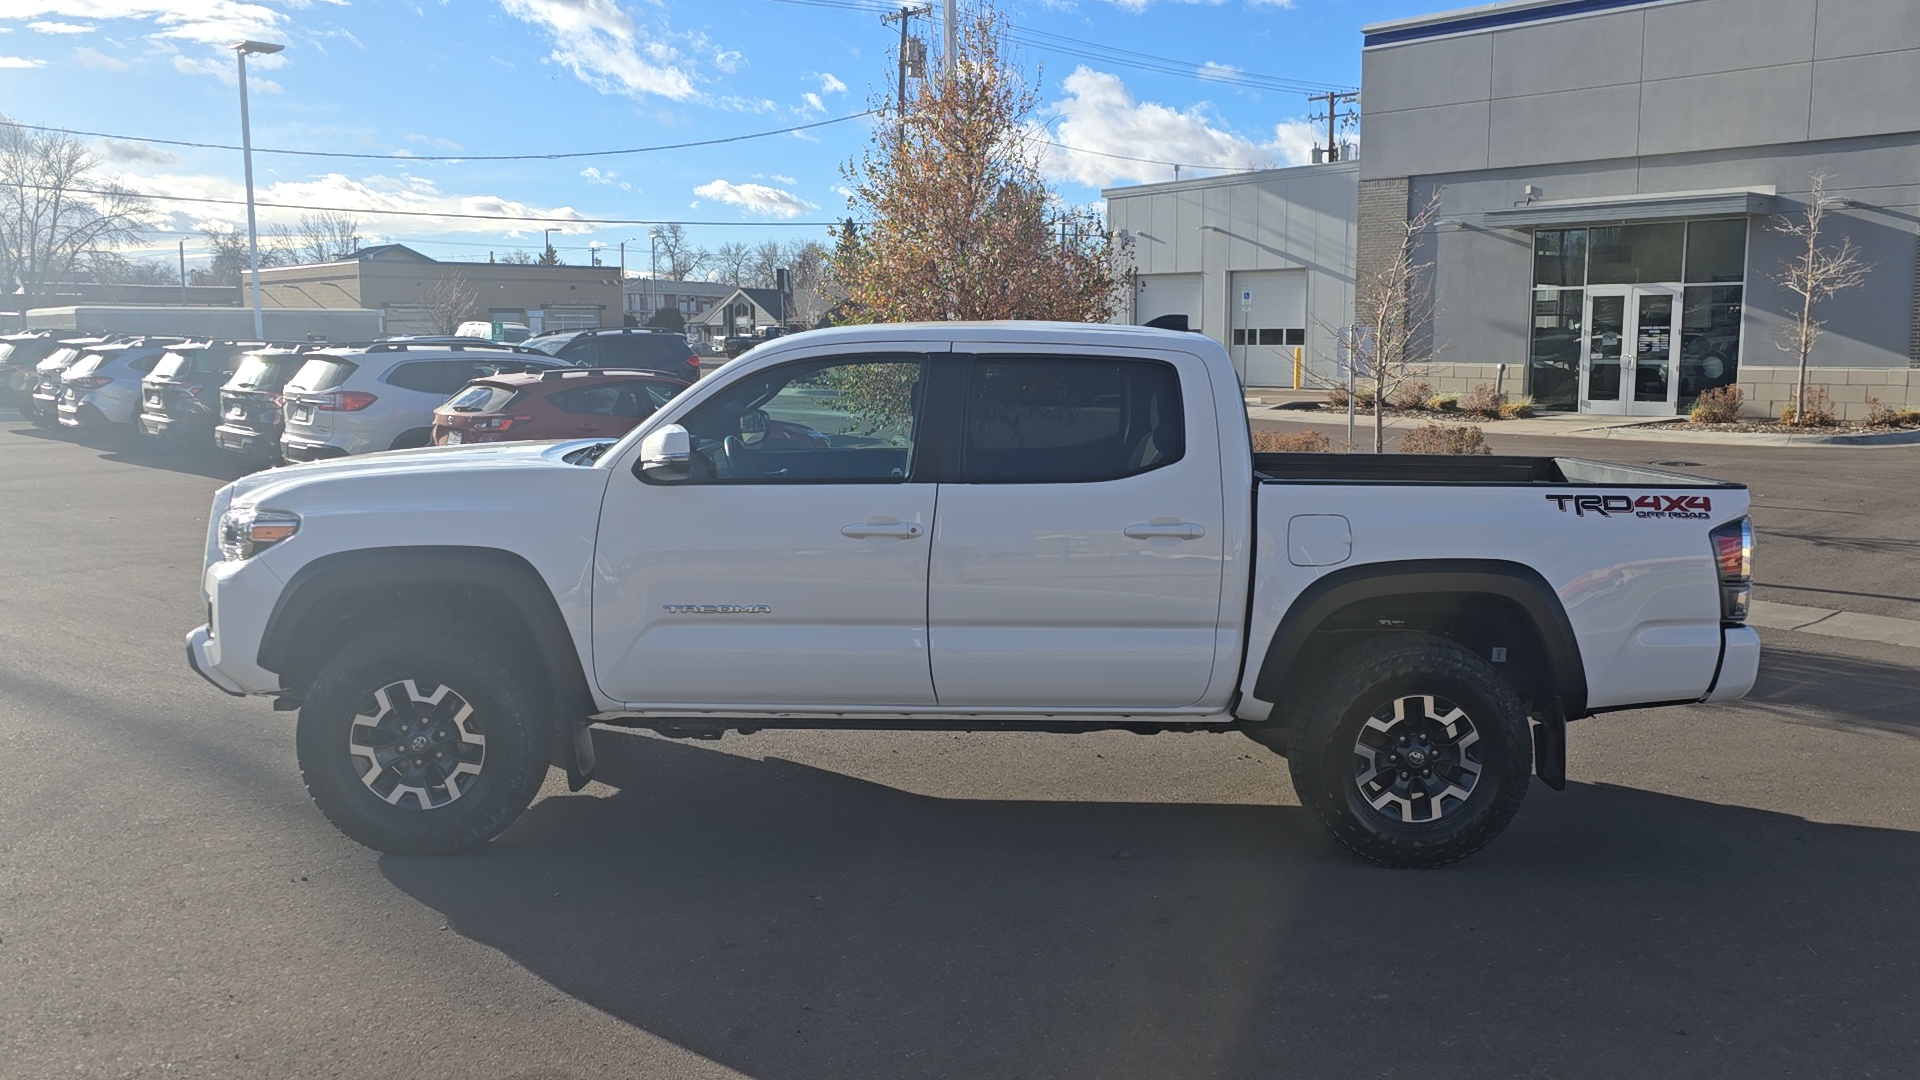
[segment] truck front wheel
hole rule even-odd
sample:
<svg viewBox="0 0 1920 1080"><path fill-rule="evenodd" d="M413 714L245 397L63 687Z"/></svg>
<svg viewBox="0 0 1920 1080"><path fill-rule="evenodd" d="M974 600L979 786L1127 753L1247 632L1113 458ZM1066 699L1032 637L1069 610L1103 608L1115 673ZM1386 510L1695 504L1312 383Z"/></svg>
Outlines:
<svg viewBox="0 0 1920 1080"><path fill-rule="evenodd" d="M550 697L527 663L487 636L447 618L414 618L387 624L357 636L336 652L316 674L300 711L296 740L299 764L310 795L326 817L350 838L381 852L409 855L451 853L481 845L500 833L524 811L544 780L552 749L552 722L543 710Z"/></svg>
<svg viewBox="0 0 1920 1080"><path fill-rule="evenodd" d="M1367 641L1338 656L1327 672L1316 701L1297 719L1288 760L1298 796L1340 843L1370 862L1392 867L1437 867L1457 861L1487 845L1507 826L1525 796L1530 776L1530 735L1522 702L1493 666L1466 648L1445 639L1415 634L1393 634Z"/></svg>

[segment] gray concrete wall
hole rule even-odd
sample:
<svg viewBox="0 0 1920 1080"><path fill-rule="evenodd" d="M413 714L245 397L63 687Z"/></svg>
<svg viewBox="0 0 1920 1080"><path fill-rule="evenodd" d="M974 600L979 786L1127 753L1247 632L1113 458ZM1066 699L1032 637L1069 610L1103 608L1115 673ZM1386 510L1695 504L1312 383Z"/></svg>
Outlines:
<svg viewBox="0 0 1920 1080"><path fill-rule="evenodd" d="M1360 160L1363 180L1822 141L1845 137L1912 133L1920 123L1920 4L1912 0L1685 0L1366 48L1362 58L1367 151ZM1367 27L1370 33L1408 27L1403 23Z"/></svg>
<svg viewBox="0 0 1920 1080"><path fill-rule="evenodd" d="M174 306L81 306L32 309L26 315L26 328L242 340L254 337L251 308ZM264 308L262 314L266 338L279 341L304 341L317 334L319 340L338 342L373 340L381 336L380 312L369 310L347 309L288 309Z"/></svg>
<svg viewBox="0 0 1920 1080"><path fill-rule="evenodd" d="M1335 348L1331 329L1351 320L1355 260L1358 164L1346 162L1105 190L1109 228L1131 235L1134 266L1142 274L1201 273L1205 332L1227 345L1234 320L1230 278L1233 271L1299 268L1307 271L1307 364L1310 375L1323 380L1334 364Z"/></svg>

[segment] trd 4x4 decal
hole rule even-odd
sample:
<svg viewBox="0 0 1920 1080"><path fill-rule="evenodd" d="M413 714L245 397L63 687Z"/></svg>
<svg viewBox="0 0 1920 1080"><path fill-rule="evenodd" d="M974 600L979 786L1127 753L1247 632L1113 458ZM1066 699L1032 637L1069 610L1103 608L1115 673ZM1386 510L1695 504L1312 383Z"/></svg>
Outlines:
<svg viewBox="0 0 1920 1080"><path fill-rule="evenodd" d="M1707 519L1711 513L1711 502L1708 496L1651 494L1635 496L1625 495L1549 495L1544 498L1556 503L1561 512L1571 511L1584 518L1589 512L1602 517L1629 516L1640 518Z"/></svg>

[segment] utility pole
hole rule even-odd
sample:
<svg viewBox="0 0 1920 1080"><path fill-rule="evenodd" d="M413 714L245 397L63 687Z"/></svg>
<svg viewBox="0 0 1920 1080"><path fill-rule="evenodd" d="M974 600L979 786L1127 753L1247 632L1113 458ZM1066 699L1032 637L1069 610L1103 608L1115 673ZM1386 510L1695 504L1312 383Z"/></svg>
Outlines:
<svg viewBox="0 0 1920 1080"><path fill-rule="evenodd" d="M1330 162L1339 161L1339 152L1336 142L1336 126L1339 105L1356 103L1361 99L1358 91L1329 91L1323 94L1308 94L1308 100L1324 104L1326 111L1325 117L1327 125L1327 141L1324 161Z"/></svg>
<svg viewBox="0 0 1920 1080"><path fill-rule="evenodd" d="M943 0L943 12L944 50L942 56L943 62L950 62L957 49L956 8L955 0Z"/></svg>
<svg viewBox="0 0 1920 1080"><path fill-rule="evenodd" d="M902 7L893 14L881 16L883 24L898 22L900 26L900 41L897 59L898 74L897 107L897 139L904 144L904 126L906 111L906 90L910 57L909 34L909 22L912 18L931 15L933 5L929 3L914 7ZM951 11L952 0L945 0ZM949 39L951 39L951 27L949 27Z"/></svg>
<svg viewBox="0 0 1920 1080"><path fill-rule="evenodd" d="M184 248L185 242L183 238L179 243L179 269L181 285L181 305L186 305L188 301L188 287Z"/></svg>

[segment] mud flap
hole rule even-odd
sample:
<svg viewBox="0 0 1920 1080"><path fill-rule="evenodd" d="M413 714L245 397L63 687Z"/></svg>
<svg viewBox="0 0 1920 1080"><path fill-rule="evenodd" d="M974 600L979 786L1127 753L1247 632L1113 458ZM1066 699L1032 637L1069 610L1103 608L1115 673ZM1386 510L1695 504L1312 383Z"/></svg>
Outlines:
<svg viewBox="0 0 1920 1080"><path fill-rule="evenodd" d="M555 762L566 771L569 791L578 792L592 779L597 764L590 720L569 718L561 720L555 748Z"/></svg>
<svg viewBox="0 0 1920 1080"><path fill-rule="evenodd" d="M1565 721L1556 710L1538 718L1532 726L1535 772L1541 781L1554 790L1563 791L1566 785L1566 750Z"/></svg>

